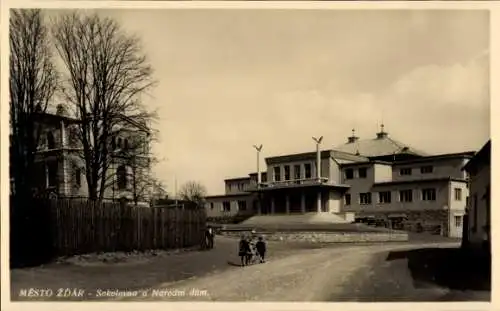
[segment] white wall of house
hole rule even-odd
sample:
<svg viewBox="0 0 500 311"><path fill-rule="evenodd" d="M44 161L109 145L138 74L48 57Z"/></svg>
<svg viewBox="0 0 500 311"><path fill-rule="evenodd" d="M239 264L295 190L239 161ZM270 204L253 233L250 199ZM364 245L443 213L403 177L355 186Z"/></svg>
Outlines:
<svg viewBox="0 0 500 311"><path fill-rule="evenodd" d="M328 211L331 213L339 213L341 212L342 204L342 198L341 194L336 192L331 191L329 192Z"/></svg>
<svg viewBox="0 0 500 311"><path fill-rule="evenodd" d="M238 214L253 214L253 205L254 197L251 195L246 195L244 196L227 196L207 197L205 205L207 217L229 217L234 216ZM244 202L246 208L243 208L239 202Z"/></svg>
<svg viewBox="0 0 500 311"><path fill-rule="evenodd" d="M419 161L415 163L405 164L394 164L392 172L392 177L393 181L416 180L434 178L445 178L466 179L466 174L461 170L466 160L464 157L456 157L458 158L430 159L427 161Z"/></svg>

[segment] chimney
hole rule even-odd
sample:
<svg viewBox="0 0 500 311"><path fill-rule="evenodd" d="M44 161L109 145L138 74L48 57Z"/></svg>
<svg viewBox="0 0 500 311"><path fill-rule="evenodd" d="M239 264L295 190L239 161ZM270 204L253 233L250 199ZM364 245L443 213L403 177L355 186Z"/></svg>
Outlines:
<svg viewBox="0 0 500 311"><path fill-rule="evenodd" d="M359 138L360 137L355 136L355 129L352 129L352 136L348 137L348 143L352 143L356 142Z"/></svg>
<svg viewBox="0 0 500 311"><path fill-rule="evenodd" d="M388 135L388 133L384 131L384 124L381 124L381 131L377 133L377 139L382 139L387 137Z"/></svg>
<svg viewBox="0 0 500 311"><path fill-rule="evenodd" d="M56 108L56 114L59 116L66 116L66 111L65 107L61 104L58 104Z"/></svg>

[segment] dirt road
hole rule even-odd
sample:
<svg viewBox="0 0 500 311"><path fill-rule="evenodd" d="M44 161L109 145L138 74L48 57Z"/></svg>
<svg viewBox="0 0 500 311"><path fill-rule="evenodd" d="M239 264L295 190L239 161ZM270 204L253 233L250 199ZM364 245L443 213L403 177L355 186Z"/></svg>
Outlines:
<svg viewBox="0 0 500 311"><path fill-rule="evenodd" d="M120 297L119 300L159 300L180 301L184 300L197 301L320 301L334 301L340 298L346 299L346 292L356 296L356 283L360 284L367 276L360 276L358 271L364 271L369 274L373 267L373 258L379 254L393 250L415 248L419 245L403 246L392 245L383 246L376 246L357 246L329 249L313 249L307 252L276 259L271 259L268 263L233 269L220 273L196 279L162 284L149 291L148 296L141 298L128 298ZM433 300L437 297L447 294L447 290L439 288L429 288L418 293L423 297L428 296ZM457 246L454 244L441 244L440 247ZM353 281L353 277L358 278L360 282Z"/></svg>

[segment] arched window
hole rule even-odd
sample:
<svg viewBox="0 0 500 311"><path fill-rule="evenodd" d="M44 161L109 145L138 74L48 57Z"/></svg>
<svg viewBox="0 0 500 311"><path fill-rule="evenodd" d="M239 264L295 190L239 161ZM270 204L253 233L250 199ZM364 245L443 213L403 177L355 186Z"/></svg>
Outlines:
<svg viewBox="0 0 500 311"><path fill-rule="evenodd" d="M119 190L122 190L127 188L127 173L126 168L124 165L120 165L117 169L116 173L117 177L117 185Z"/></svg>
<svg viewBox="0 0 500 311"><path fill-rule="evenodd" d="M48 149L55 149L55 140L53 135L52 132L48 132L47 135L47 145Z"/></svg>

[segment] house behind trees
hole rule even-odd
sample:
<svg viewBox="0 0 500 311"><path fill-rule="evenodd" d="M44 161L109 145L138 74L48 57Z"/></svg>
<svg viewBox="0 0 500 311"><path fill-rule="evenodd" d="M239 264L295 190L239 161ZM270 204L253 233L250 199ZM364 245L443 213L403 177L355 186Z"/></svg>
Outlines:
<svg viewBox="0 0 500 311"><path fill-rule="evenodd" d="M34 193L40 195L47 195L51 197L88 197L88 189L85 175L86 171L84 160L81 155L82 148L77 139L72 139L72 135L78 130L79 120L68 115L62 105L58 105L56 113L47 112L35 114L36 122L40 123L41 133L35 160L35 170L32 175L35 181ZM121 131L110 140L111 156L107 177L107 182L104 196L104 200L118 200L122 199L133 200L133 182L137 175L149 175L149 145L146 133L131 127ZM149 205L150 189L141 189L144 190L139 203ZM130 157L125 157L123 151L134 147L134 161L130 162ZM17 173L11 170L11 184ZM139 145L142 150L136 150Z"/></svg>

